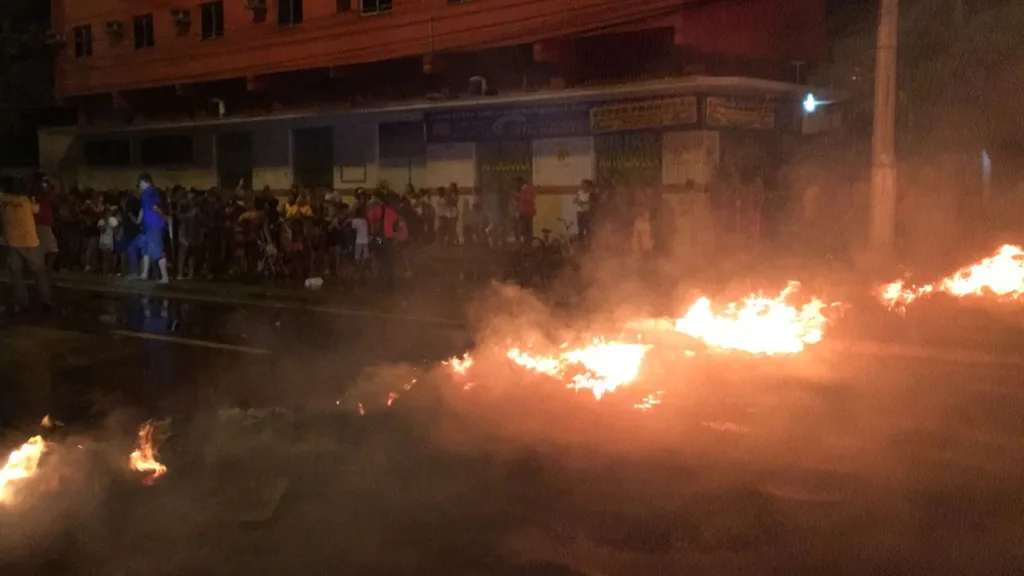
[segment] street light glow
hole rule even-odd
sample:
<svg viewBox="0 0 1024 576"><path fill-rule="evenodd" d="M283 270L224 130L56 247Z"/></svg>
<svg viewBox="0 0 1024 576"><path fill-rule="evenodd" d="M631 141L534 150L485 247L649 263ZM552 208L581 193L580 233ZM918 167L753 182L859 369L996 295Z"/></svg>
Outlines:
<svg viewBox="0 0 1024 576"><path fill-rule="evenodd" d="M803 102L803 107L806 113L814 113L820 102L815 98L813 94L808 93L806 97Z"/></svg>

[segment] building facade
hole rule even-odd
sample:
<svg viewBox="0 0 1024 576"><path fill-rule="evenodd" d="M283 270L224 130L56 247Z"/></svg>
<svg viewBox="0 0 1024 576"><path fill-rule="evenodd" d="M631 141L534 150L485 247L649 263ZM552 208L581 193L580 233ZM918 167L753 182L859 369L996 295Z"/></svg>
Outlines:
<svg viewBox="0 0 1024 576"><path fill-rule="evenodd" d="M285 190L292 186L349 191L387 181L393 189L436 187L454 182L466 193L479 193L490 210L496 212L516 175L532 181L539 191L541 225L557 229L558 218L573 218L571 194L585 177L602 185L659 186L684 198L723 174L742 178L770 176L790 142L809 129L800 103L809 89L801 84L802 72L826 55L825 1L751 0L577 0L571 3L534 0L236 0L191 3L169 0L75 2L53 0L56 92L80 112L77 128L40 132L42 166L67 182L99 189L131 188L140 170L150 171L161 185L234 188L240 180L253 187Z"/></svg>

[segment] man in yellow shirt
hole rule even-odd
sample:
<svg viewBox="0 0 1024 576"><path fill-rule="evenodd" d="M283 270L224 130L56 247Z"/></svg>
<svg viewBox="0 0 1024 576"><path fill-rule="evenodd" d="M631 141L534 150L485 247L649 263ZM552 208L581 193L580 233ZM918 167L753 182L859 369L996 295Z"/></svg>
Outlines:
<svg viewBox="0 0 1024 576"><path fill-rule="evenodd" d="M2 228L4 244L7 248L7 265L14 288L16 303L20 309L28 305L28 295L24 279L24 269L26 265L31 269L36 280L41 302L46 307L50 307L50 289L44 266L44 259L36 229L34 214L38 212L39 207L11 178L0 182L0 224Z"/></svg>

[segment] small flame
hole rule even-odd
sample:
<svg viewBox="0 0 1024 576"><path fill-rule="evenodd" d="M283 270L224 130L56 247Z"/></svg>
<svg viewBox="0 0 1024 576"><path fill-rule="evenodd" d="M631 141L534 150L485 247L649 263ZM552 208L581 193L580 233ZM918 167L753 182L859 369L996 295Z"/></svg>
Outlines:
<svg viewBox="0 0 1024 576"><path fill-rule="evenodd" d="M661 404L662 400L663 392L659 391L649 395L636 404L635 403L633 408L644 411L648 411Z"/></svg>
<svg viewBox="0 0 1024 576"><path fill-rule="evenodd" d="M645 345L619 342L606 342L597 338L590 346L570 349L564 344L558 356L545 356L535 355L518 348L512 348L506 354L508 358L518 365L526 369L560 379L572 374L567 387L577 391L583 389L590 390L596 399L601 399L603 395L633 382L638 376L641 366L649 347Z"/></svg>
<svg viewBox="0 0 1024 576"><path fill-rule="evenodd" d="M47 447L45 442L41 436L36 436L31 438L19 448L10 454L4 466L0 471L0 502L4 502L9 497L8 486L15 482L32 476L36 471L42 455Z"/></svg>
<svg viewBox="0 0 1024 576"><path fill-rule="evenodd" d="M396 399L397 399L399 395L398 394L394 392L390 392L388 396L387 403L387 407L391 407Z"/></svg>
<svg viewBox="0 0 1024 576"><path fill-rule="evenodd" d="M358 404L358 411L361 417L366 415L366 411L362 403L360 401Z"/></svg>
<svg viewBox="0 0 1024 576"><path fill-rule="evenodd" d="M139 430L135 449L129 457L129 464L132 470L148 474L142 482L146 485L152 485L156 480L167 472L167 468L156 459L158 455L153 439L153 433L155 429L154 421L146 421Z"/></svg>
<svg viewBox="0 0 1024 576"><path fill-rule="evenodd" d="M822 313L826 305L816 298L800 308L787 303L787 298L800 286L793 281L774 299L759 294L749 296L738 303L730 303L717 315L713 312L711 301L705 297L699 298L684 316L675 321L675 330L702 341L711 348L722 351L735 350L761 355L795 354L803 351L807 345L822 341L827 320Z"/></svg>
<svg viewBox="0 0 1024 576"><path fill-rule="evenodd" d="M450 366L454 374L465 375L469 369L473 366L474 362L473 358L468 353L460 357L456 356L444 362L444 364Z"/></svg>
<svg viewBox="0 0 1024 576"><path fill-rule="evenodd" d="M990 294L1000 299L1017 300L1024 294L1024 249L1018 246L1002 245L993 256L985 258L974 264L963 267L950 276L933 283L920 286L909 285L901 280L882 285L875 292L880 301L891 309L903 310L909 304L924 296L937 292L942 292L958 298Z"/></svg>

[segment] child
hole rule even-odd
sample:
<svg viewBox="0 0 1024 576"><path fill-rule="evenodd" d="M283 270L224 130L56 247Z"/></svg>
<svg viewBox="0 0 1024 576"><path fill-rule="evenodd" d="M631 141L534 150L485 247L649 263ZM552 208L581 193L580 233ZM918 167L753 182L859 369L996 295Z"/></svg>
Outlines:
<svg viewBox="0 0 1024 576"><path fill-rule="evenodd" d="M364 267L369 257L369 229L366 217L366 210L364 206L360 206L356 214L352 219L350 223L355 235L355 242L354 259L358 267Z"/></svg>
<svg viewBox="0 0 1024 576"><path fill-rule="evenodd" d="M117 268L116 261L117 257L114 251L115 245L119 241L122 229L122 224L119 212L115 205L107 205L104 212L104 217L98 222L100 231L98 246L101 256L102 273L107 274L113 274Z"/></svg>

